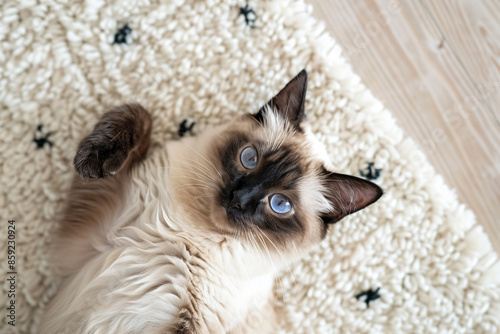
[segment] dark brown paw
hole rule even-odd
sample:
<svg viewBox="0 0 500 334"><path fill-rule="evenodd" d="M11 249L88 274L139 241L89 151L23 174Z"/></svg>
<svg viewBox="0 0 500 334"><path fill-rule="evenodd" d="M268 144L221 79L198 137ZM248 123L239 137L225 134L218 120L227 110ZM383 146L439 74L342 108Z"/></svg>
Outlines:
<svg viewBox="0 0 500 334"><path fill-rule="evenodd" d="M74 165L77 171L82 177L87 179L94 178L102 178L116 174L125 166L128 160L138 160L137 158L143 156L149 144L149 140L151 120L147 111L140 106L141 105L125 105L114 109L104 115L96 126L91 134L81 141L74 159ZM134 157L128 157L133 153Z"/></svg>
<svg viewBox="0 0 500 334"><path fill-rule="evenodd" d="M101 142L90 139L88 137L81 143L74 160L74 164L77 171L83 178L101 178L116 174L124 163L127 157L127 150L120 148L117 144L103 138Z"/></svg>

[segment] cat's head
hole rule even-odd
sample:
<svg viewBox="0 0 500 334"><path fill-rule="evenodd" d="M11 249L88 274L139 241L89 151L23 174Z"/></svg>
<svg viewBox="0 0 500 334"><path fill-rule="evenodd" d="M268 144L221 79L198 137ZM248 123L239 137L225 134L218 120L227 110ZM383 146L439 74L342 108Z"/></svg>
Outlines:
<svg viewBox="0 0 500 334"><path fill-rule="evenodd" d="M309 131L305 118L304 106L307 83L307 74L304 69L273 98L255 114L240 115L230 123L204 139L199 148L209 164L197 173L207 184L200 192L209 192L203 198L212 224L223 233L227 233L249 240L273 243L275 247L307 247L323 239L330 225L378 200L382 194L382 189L373 183L352 176L335 173L326 169L324 149Z"/></svg>

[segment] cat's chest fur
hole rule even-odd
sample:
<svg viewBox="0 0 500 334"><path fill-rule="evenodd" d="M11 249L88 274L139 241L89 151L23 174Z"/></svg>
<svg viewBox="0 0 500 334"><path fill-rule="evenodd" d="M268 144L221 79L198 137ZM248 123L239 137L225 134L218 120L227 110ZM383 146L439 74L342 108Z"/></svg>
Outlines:
<svg viewBox="0 0 500 334"><path fill-rule="evenodd" d="M199 222L187 222L168 186L168 160L165 153L159 152L154 154L126 178L124 188L117 205L103 216L102 224L90 237L93 248L98 251L70 281L64 289L68 298L86 299L87 303L81 303L70 313L86 320L84 332L105 328L110 332L131 333L147 332L152 333L222 333L229 332L245 321L249 313L267 303L271 295L274 273L268 270L266 260L256 256L229 237L227 241L222 237L212 240L203 235L203 229L196 231Z"/></svg>
<svg viewBox="0 0 500 334"><path fill-rule="evenodd" d="M227 273L226 266L233 266L230 259L236 254L223 254L229 250L221 250L220 254L208 254L190 250L191 246L175 238L169 238L159 244L153 244L146 242L110 250L104 263L110 263L105 272L92 283L97 287L95 300L101 303L89 318L91 324L94 318L101 327L106 323L118 329L122 333L132 333L143 332L146 328L149 333L181 332L192 333L226 333L245 320L250 311L259 309L270 297L273 281L273 274L250 277L235 276ZM109 295L101 300L99 294L104 292ZM218 262L226 258L226 263ZM108 261L114 258L113 262Z"/></svg>

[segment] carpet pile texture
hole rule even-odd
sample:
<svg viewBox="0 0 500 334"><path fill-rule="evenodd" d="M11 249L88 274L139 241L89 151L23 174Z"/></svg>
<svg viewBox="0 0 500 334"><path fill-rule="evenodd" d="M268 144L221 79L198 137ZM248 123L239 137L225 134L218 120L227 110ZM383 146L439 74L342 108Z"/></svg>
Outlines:
<svg viewBox="0 0 500 334"><path fill-rule="evenodd" d="M325 144L337 171L368 178L382 186L387 193L378 203L330 228L327 238L302 261L281 276L275 285L283 320L281 327L284 333L500 333L500 265L487 237L471 211L457 201L457 195L445 185L413 142L405 137L389 112L366 88L342 55L341 48L312 16L312 8L301 0L272 0L246 3L234 0L115 0L59 1L5 0L0 11L0 202L1 212L0 255L7 252L7 220L16 220L16 327L7 324L8 285L3 277L0 293L2 315L0 333L35 333L44 306L57 289L58 283L49 270L46 251L57 213L61 210L73 174L72 161L79 140L92 129L99 116L112 106L135 101L146 107L153 115L153 142L159 144L178 138L179 126L186 117L195 121L194 134L208 125L225 122L238 113L254 112L304 67L309 71L309 82L306 110L313 129ZM6 256L0 262L2 276L9 270Z"/></svg>

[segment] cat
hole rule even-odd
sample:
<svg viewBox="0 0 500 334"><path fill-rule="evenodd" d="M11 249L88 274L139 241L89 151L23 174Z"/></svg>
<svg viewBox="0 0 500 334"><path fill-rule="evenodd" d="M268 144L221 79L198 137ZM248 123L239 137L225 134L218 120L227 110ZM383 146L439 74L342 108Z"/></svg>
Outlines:
<svg viewBox="0 0 500 334"><path fill-rule="evenodd" d="M239 114L230 123L209 129L196 136L168 142L162 148L150 149L152 119L147 111L138 104L122 105L104 114L90 135L81 141L74 159L75 176L55 243L54 269L62 279L61 288L47 306L41 325L41 333L276 333L278 320L273 308L272 289L275 275L286 266L299 259L314 245L324 239L329 227L343 218L377 201L384 193L379 186L366 180L330 171L326 150L315 138L308 126L304 109L308 74L303 70L255 114Z"/></svg>

